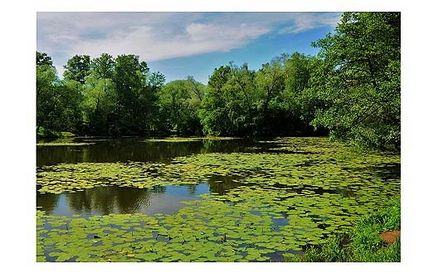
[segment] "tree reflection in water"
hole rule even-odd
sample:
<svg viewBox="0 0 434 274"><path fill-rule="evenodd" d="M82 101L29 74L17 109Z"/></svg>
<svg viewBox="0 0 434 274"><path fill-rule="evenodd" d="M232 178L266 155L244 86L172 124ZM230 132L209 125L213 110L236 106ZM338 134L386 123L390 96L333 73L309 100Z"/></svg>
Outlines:
<svg viewBox="0 0 434 274"><path fill-rule="evenodd" d="M37 198L37 206L43 208L43 210L47 212L47 214L51 214L53 211L58 205L60 195L53 194L49 193L43 194L39 194L39 192L38 191Z"/></svg>
<svg viewBox="0 0 434 274"><path fill-rule="evenodd" d="M120 213L133 213L143 205L149 204L149 198L150 194L148 189L138 189L123 187L124 188L118 187L108 186L106 187L99 187L85 190L80 193L67 193L66 195L70 208L78 214L83 213L91 214L93 212L97 212L101 214Z"/></svg>

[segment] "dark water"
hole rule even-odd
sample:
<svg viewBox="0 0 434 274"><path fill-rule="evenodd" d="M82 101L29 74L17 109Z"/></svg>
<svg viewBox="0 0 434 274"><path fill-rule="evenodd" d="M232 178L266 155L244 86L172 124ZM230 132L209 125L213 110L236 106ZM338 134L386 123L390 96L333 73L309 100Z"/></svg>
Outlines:
<svg viewBox="0 0 434 274"><path fill-rule="evenodd" d="M102 215L114 213L143 213L151 215L157 213L174 213L184 206L183 201L200 199L202 194L223 194L232 188L237 187L238 183L232 181L231 177L214 176L205 182L200 182L196 185L167 186L155 187L151 189L143 189L111 186L94 188L72 193L52 194L48 193L44 194L37 193L37 208L44 210L47 214L68 216L75 215L87 216L94 215ZM63 163L96 162L124 162L128 161L161 162L168 162L175 157L201 153L224 152L241 152L252 151L253 146L258 147L258 143L251 140L229 140L217 141L203 140L188 142L143 142L143 139L128 139L108 140L80 139L76 142L87 142L95 144L80 146L37 146L37 166L52 165Z"/></svg>
<svg viewBox="0 0 434 274"><path fill-rule="evenodd" d="M97 139L76 139L75 142L86 143L92 143L91 145L75 146L37 146L37 166L52 165L60 163L99 162L124 162L128 161L159 162L169 162L173 157L192 155L190 154L220 152L226 153L235 152L244 152L248 150L252 151L252 146L255 142L252 140L243 140L239 139L229 140L202 140L187 142L146 142L144 139L130 138L124 139L105 140Z"/></svg>

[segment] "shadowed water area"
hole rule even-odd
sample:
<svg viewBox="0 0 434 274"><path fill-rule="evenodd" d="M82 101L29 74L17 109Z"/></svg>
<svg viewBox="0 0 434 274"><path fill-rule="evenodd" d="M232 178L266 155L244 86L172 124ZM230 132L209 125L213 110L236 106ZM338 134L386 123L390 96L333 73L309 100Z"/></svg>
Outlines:
<svg viewBox="0 0 434 274"><path fill-rule="evenodd" d="M64 193L58 194L37 192L37 208L43 210L48 214L68 216L77 215L85 216L98 215L105 215L113 213L143 213L147 214L162 213L172 214L184 206L183 201L200 199L200 195L210 193L217 194L223 194L240 184L233 181L234 176L213 176L204 182L198 181L198 185L182 185L158 186L148 189L140 189L129 187L106 186L89 189L73 193ZM134 138L116 139L77 138L72 142L80 145L41 145L37 147L37 168L65 163L75 163L92 162L101 163L137 161L142 162L155 162L168 163L175 157L217 152L226 153L251 151L256 142L252 140L197 140L189 141L183 140L171 142L163 140L147 140ZM267 150L272 144L261 143L261 150Z"/></svg>
<svg viewBox="0 0 434 274"><path fill-rule="evenodd" d="M161 162L166 163L179 156L185 156L193 154L219 152L225 153L238 152L244 152L250 149L255 142L251 140L231 139L233 140L209 140L193 139L191 142L186 139L181 139L173 142L162 139L141 139L135 138L113 139L83 138L75 138L72 142L80 145L58 144L60 145L39 145L37 148L37 166L52 165L63 163L98 162L125 162L130 161L153 162ZM263 149L271 145L263 144Z"/></svg>
<svg viewBox="0 0 434 274"><path fill-rule="evenodd" d="M323 138L284 138L255 140L233 139L214 140L197 138L142 139L134 138L117 139L77 138L71 143L37 145L38 261L282 261L285 254L302 252L308 246L321 244L328 235L351 227L358 217L376 210L391 197L400 194L400 160L397 154L357 152Z"/></svg>

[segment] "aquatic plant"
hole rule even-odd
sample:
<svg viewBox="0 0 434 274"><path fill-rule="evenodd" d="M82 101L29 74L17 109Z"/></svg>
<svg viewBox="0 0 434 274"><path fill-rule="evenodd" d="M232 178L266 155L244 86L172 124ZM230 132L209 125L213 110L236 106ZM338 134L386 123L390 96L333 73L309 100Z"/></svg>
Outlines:
<svg viewBox="0 0 434 274"><path fill-rule="evenodd" d="M388 242L381 239L380 235L386 231L394 230L399 233L400 227L400 204L399 197L393 199L387 207L373 214L368 214L357 220L355 227L347 231L335 234L330 237L321 245L310 246L303 255L286 254L284 258L288 261L323 262L400 262L400 238L396 237L391 241Z"/></svg>
<svg viewBox="0 0 434 274"><path fill-rule="evenodd" d="M191 156L175 158L170 164L137 162L117 163L89 163L63 164L41 167L37 173L37 182L40 192L59 193L66 191L70 192L98 186L113 185L144 188L150 188L157 185L186 184L196 184L213 176L234 176L240 178L239 182L249 184L299 186L308 185L325 189L332 188L349 189L370 184L377 185L378 179L372 177L372 167L378 168L391 166L399 164L399 155L367 154L361 154L344 147L333 146L326 139L314 138L286 138L278 140L280 146L278 149L292 151L287 153L220 153L198 154ZM297 147L297 151L302 153L294 153L293 147Z"/></svg>
<svg viewBox="0 0 434 274"><path fill-rule="evenodd" d="M186 206L173 215L157 214L150 216L139 214L116 214L86 218L78 217L49 216L39 210L37 216L37 259L41 261L258 261L283 260L283 254L303 252L306 248L323 244L330 235L346 231L352 226L359 216L374 212L400 191L400 178L389 169L399 167L399 155L376 153L362 153L340 145L336 145L324 138L282 138L268 141L269 151L256 153L209 153L176 158L169 164L136 162L120 163L91 163L63 164L42 167L37 174L37 182L40 186L39 191L49 193L71 192L99 186L114 185L125 187L149 188L155 186L182 184L195 184L209 180L214 176L229 177L240 185L220 195L212 194L203 195L201 200L184 202Z"/></svg>

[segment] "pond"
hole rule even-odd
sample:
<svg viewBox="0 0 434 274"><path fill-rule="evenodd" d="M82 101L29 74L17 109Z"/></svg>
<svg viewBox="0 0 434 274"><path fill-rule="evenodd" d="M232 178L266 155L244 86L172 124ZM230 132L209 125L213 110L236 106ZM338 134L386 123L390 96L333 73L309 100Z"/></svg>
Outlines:
<svg viewBox="0 0 434 274"><path fill-rule="evenodd" d="M228 138L179 138L151 139L127 138L121 139L75 138L73 142L41 144L37 146L37 261L282 261L285 254L302 252L308 246L319 245L331 234L350 228L358 217L377 210L391 198L400 194L400 155L374 152L364 153L323 138L280 138L259 140Z"/></svg>

